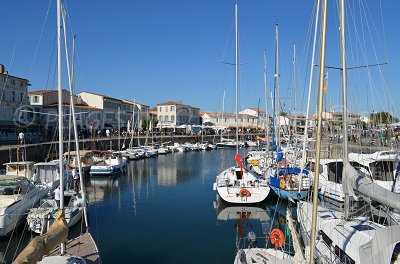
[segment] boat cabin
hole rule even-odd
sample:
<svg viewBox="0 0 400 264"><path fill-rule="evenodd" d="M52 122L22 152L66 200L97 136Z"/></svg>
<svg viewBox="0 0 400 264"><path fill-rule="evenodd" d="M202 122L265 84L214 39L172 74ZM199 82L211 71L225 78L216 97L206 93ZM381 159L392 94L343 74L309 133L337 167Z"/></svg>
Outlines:
<svg viewBox="0 0 400 264"><path fill-rule="evenodd" d="M19 162L11 162L3 164L6 166L6 175L19 176L25 177L30 180L32 180L33 176L33 168L34 162L32 161L23 161Z"/></svg>

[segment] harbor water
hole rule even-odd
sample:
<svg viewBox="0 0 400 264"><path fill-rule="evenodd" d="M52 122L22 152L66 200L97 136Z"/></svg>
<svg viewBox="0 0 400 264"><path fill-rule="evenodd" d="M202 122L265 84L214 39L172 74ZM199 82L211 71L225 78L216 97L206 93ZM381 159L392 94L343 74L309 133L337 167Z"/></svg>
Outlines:
<svg viewBox="0 0 400 264"><path fill-rule="evenodd" d="M237 207L225 204L218 200L216 193L212 188L217 174L230 166L234 165L235 149L220 149L212 151L173 153L152 158L129 162L126 173L110 177L87 177L85 184L89 198L89 219L90 229L97 243L103 263L233 263L239 238L247 235L248 231L254 231L257 236L265 237L272 228L279 228L284 231L286 227L285 215L286 204L278 202L270 194L266 202L249 208ZM21 226L12 237L1 238L0 249L4 263L10 263L22 246L27 244L33 235ZM70 230L71 236L79 233L83 225L79 224ZM285 249L290 250L290 233L286 232L287 238ZM260 240L258 246L265 246L265 241ZM245 155L245 149L241 149L241 156Z"/></svg>

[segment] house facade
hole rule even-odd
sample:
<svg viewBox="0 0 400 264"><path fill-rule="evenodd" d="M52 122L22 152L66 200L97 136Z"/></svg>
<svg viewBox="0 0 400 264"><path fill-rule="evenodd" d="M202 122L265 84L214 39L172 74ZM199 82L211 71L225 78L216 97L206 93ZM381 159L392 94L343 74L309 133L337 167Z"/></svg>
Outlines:
<svg viewBox="0 0 400 264"><path fill-rule="evenodd" d="M27 94L27 89L30 84L28 80L26 79L10 75L5 69L4 65L0 64L0 129L7 129L13 127L24 127L29 125L28 117L27 112L20 110L28 110L29 106L29 100Z"/></svg>
<svg viewBox="0 0 400 264"><path fill-rule="evenodd" d="M214 112L202 112L201 115L203 123L211 123L215 125L216 126L229 127L233 128L236 127L236 114L226 114L228 113L223 114ZM255 128L257 127L258 117L256 116L245 114L238 114L238 122L239 127L250 128Z"/></svg>
<svg viewBox="0 0 400 264"><path fill-rule="evenodd" d="M159 127L174 127L182 125L199 125L200 121L200 110L199 108L173 101L166 102L157 104L157 118Z"/></svg>

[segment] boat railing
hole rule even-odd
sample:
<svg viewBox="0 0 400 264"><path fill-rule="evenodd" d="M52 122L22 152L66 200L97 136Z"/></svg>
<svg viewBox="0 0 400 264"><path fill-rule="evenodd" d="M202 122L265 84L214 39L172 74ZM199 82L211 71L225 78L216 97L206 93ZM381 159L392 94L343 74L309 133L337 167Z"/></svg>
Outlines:
<svg viewBox="0 0 400 264"><path fill-rule="evenodd" d="M249 248L274 248L274 247L269 241L269 236L260 236L250 239L246 236L247 237L240 237L238 241L237 242L237 250ZM294 255L293 245L292 245L291 241L285 241L283 247L277 249L282 251L290 255Z"/></svg>

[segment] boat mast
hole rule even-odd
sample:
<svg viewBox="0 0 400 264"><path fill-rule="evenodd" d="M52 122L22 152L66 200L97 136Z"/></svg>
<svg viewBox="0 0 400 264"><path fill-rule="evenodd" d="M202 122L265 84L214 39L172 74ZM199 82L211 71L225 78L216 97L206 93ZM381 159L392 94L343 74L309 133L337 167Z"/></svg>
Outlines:
<svg viewBox="0 0 400 264"><path fill-rule="evenodd" d="M84 210L84 216L86 228L88 231L88 221L86 205L86 195L85 188L83 182L83 174L81 160L78 135L77 126L75 107L73 98L74 92L73 85L74 87L74 58L75 42L73 42L73 49L72 66L70 68L69 59L69 54L67 45L66 23L65 18L66 18L64 6L63 5L62 13L64 36L65 49L67 65L68 78L70 90L70 98L71 114L72 116L75 146L75 150L78 166L79 177L80 185L80 190L84 207L83 212ZM71 68L71 72L70 69Z"/></svg>
<svg viewBox="0 0 400 264"><path fill-rule="evenodd" d="M60 210L64 210L64 184L63 180L64 170L63 165L64 167L63 156L63 115L62 108L63 104L62 97L62 89L61 68L62 64L61 57L61 44L62 46L61 37L61 0L57 0L57 39L58 39L57 43L57 47L58 79L57 85L58 91L58 116L59 138L59 164L60 186ZM65 246L62 242L60 246L61 255L63 255L65 250Z"/></svg>
<svg viewBox="0 0 400 264"><path fill-rule="evenodd" d="M236 154L240 153L239 152L239 138L238 129L239 125L238 120L238 103L239 105L238 98L239 94L238 77L239 64L238 63L239 58L238 57L238 50L239 46L238 39L238 0L236 0L235 3L235 21L236 43L235 48L236 46L235 71L235 75L236 95L236 111L235 115L236 123Z"/></svg>
<svg viewBox="0 0 400 264"><path fill-rule="evenodd" d="M313 199L312 222L310 244L310 259L309 263L314 263L315 244L316 232L317 213L318 199L318 193L319 173L321 141L322 117L323 89L324 77L325 62L326 42L326 34L327 12L327 0L322 0L322 6L321 29L321 47L320 64L319 82L317 112L318 119L316 141L316 147L315 170L314 175L316 175L314 178Z"/></svg>
<svg viewBox="0 0 400 264"><path fill-rule="evenodd" d="M342 84L342 105L343 109L342 113L343 117L343 159L345 165L348 161L348 137L347 114L347 73L346 50L345 27L345 14L344 0L340 0L340 46L341 52ZM345 219L347 220L349 216L349 194L345 192L345 202L344 206L345 212Z"/></svg>
<svg viewBox="0 0 400 264"><path fill-rule="evenodd" d="M266 49L264 49L264 84L265 102L266 106L265 115L266 120L265 125L265 137L267 144L267 150L268 148L268 142L269 126L269 122L268 105L268 99L267 86L267 82L266 65Z"/></svg>
<svg viewBox="0 0 400 264"><path fill-rule="evenodd" d="M314 37L313 44L312 57L310 73L309 84L308 95L307 108L305 128L304 132L303 147L302 151L301 168L303 170L305 166L306 162L306 141L308 138L308 128L310 109L311 94L312 90L313 71L315 62L314 63L315 57L316 43L318 27L319 14L320 4L320 0L317 0L316 14L315 18L316 17L314 29Z"/></svg>
<svg viewBox="0 0 400 264"><path fill-rule="evenodd" d="M275 105L274 109L276 112L276 116L273 118L277 117L277 124L275 128L276 132L277 142L277 146L279 146L280 138L280 101L279 92L280 94L279 87L279 67L278 62L279 57L278 53L279 49L279 41L278 28L278 24L276 21L275 28L276 45L275 56L275 73L274 77L275 77L274 97L275 101ZM276 93L276 97L275 99L275 95Z"/></svg>
<svg viewBox="0 0 400 264"><path fill-rule="evenodd" d="M296 46L297 45L293 44L293 110L293 114L296 115ZM295 116L294 123L293 135L296 135L297 133L297 117ZM297 144L297 140L296 138L296 142Z"/></svg>

